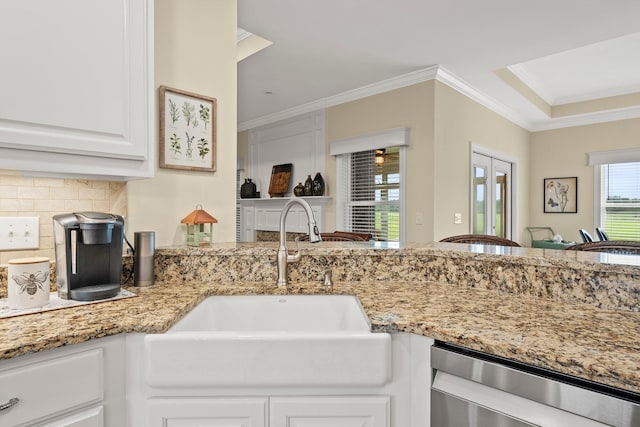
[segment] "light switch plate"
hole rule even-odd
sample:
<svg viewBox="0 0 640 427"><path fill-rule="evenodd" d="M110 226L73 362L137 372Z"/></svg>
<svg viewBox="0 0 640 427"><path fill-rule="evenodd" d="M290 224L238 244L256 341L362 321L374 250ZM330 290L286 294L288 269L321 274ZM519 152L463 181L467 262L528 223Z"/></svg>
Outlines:
<svg viewBox="0 0 640 427"><path fill-rule="evenodd" d="M0 216L0 250L12 250L35 249L39 249L39 217L6 217Z"/></svg>
<svg viewBox="0 0 640 427"><path fill-rule="evenodd" d="M454 224L461 224L462 222L462 213L454 213Z"/></svg>

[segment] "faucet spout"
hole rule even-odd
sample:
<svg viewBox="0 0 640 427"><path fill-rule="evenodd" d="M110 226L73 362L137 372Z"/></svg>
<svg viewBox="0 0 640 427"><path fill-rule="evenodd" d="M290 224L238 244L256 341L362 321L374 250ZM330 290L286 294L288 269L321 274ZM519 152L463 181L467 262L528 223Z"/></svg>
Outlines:
<svg viewBox="0 0 640 427"><path fill-rule="evenodd" d="M314 243L322 241L312 209L308 202L303 199L290 199L285 205L282 210L280 218L280 242L277 255L277 262L278 274L277 285L285 288L288 282L287 275L287 269L288 263L300 261L301 255L300 251L296 246L297 254L289 255L286 245L286 218L289 211L294 204L300 205L304 210L307 216L309 231L309 242Z"/></svg>

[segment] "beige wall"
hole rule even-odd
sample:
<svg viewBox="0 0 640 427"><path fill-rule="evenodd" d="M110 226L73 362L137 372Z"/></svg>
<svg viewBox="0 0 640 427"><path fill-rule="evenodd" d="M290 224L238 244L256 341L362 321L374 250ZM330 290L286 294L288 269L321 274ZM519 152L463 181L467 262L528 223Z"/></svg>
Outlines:
<svg viewBox="0 0 640 427"><path fill-rule="evenodd" d="M402 126L410 128L410 144L407 150L407 198L406 209L408 221L406 231L407 241L416 242L425 242L433 240L433 228L434 212L433 205L434 191L433 187L434 173L434 81L429 81L332 107L327 110L327 137L328 141L364 135ZM335 159L329 155L327 163L327 174L335 181ZM332 216L327 218L328 228L333 228L335 223L334 204L328 208ZM423 225L415 225L416 212L423 214Z"/></svg>
<svg viewBox="0 0 640 427"><path fill-rule="evenodd" d="M587 152L640 147L640 118L620 121L532 133L531 138L529 206L530 204L530 226L550 226L566 240L581 241L577 229L584 228L593 234L594 220L593 196L594 186L594 168L587 165ZM578 176L578 214L543 213L543 178L570 177Z"/></svg>
<svg viewBox="0 0 640 427"><path fill-rule="evenodd" d="M516 161L518 178L515 199L517 206L516 227L513 231L516 241L528 246L531 242L526 226L550 226L567 240L579 240L577 229L582 228L593 230L593 168L587 165L586 152L640 147L640 119L622 121L530 133L440 82L431 81L332 107L327 110L327 141L364 135L391 128L407 126L411 129L408 153L407 206L407 242L430 242L453 234L466 234L469 230L470 144L479 146L494 154ZM578 214L542 214L542 187L543 177L578 176ZM326 230L331 231L335 226L335 204L330 204L325 218ZM327 177L335 179L335 159L327 154ZM246 131L238 135L239 151L246 152L248 145ZM455 212L463 213L463 223L458 225L452 223ZM423 213L423 225L415 225L416 213Z"/></svg>
<svg viewBox="0 0 640 427"><path fill-rule="evenodd" d="M214 241L221 242L235 241L235 201L237 105L236 47L237 0L155 0L155 77L156 87L163 85L217 98L217 172L207 173L158 169L154 178L130 182L128 186L128 197L129 215L126 232L131 235L134 231L151 230L156 231L156 246L185 244L184 230L179 221L199 204L219 221L213 228Z"/></svg>
<svg viewBox="0 0 640 427"><path fill-rule="evenodd" d="M434 196L431 200L434 211L433 231L434 241L448 236L468 233L470 229L470 144L478 145L499 157L506 156L505 160L517 161L517 186L514 198L517 215L515 223L517 224L512 233L514 240L522 241L524 227L528 224L528 211L529 141L529 132L512 123L506 119L442 83L436 81L435 92L435 139ZM462 213L462 224L454 224L454 213ZM417 193L412 193L409 197L420 197Z"/></svg>
<svg viewBox="0 0 640 427"><path fill-rule="evenodd" d="M406 234L408 242L427 242L440 239L449 235L469 233L469 175L470 143L474 144L518 162L518 211L516 235L521 237L528 220L528 177L529 133L493 112L440 82L428 81L328 108L326 128L327 142L374 133L392 128L405 127L410 128L410 144L407 150L407 173ZM335 202L327 206L324 231L332 231L335 227ZM336 179L335 158L329 155L327 143L326 175L331 181ZM240 132L238 136L238 153L244 153L248 150L247 132ZM463 214L463 224L453 224L453 218L456 211ZM422 216L422 224L416 224L416 216Z"/></svg>
<svg viewBox="0 0 640 427"><path fill-rule="evenodd" d="M407 209L406 221L408 242L430 242L453 234L465 234L469 232L469 222L470 142L518 161L519 169L518 194L526 194L528 183L528 167L529 133L493 112L440 82L430 81L329 108L327 116L327 135L329 141L362 135L395 127L410 127L410 145L408 149L407 175ZM519 197L518 222L520 231L528 219L527 197ZM335 160L329 156L327 171L330 176L335 176ZM463 224L453 224L453 218L456 211L463 214ZM416 215L423 216L423 225L416 224Z"/></svg>

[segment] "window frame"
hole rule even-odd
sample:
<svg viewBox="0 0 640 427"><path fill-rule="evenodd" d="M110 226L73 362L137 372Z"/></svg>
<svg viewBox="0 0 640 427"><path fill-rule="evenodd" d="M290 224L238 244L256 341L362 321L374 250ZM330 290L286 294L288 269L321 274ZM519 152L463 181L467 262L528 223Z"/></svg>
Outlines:
<svg viewBox="0 0 640 427"><path fill-rule="evenodd" d="M605 177L603 177L602 171L603 167L615 164L640 163L637 161L631 160L633 161L615 162L611 162L594 165L594 229L599 227L607 232L607 228L603 221L604 218L606 222L606 215L603 219L602 213L606 211L607 205L603 203L603 186ZM640 235L634 239L629 239L632 241L640 241Z"/></svg>
<svg viewBox="0 0 640 427"><path fill-rule="evenodd" d="M407 151L410 139L408 127L399 127L368 134L330 141L330 154L336 158L336 181L335 218L336 230L344 229L344 213L347 188L344 184L344 180L350 181L350 175L343 173L350 156L344 155L357 152L398 146L400 157L400 186L399 221L400 245L406 241L406 226L407 222L406 213Z"/></svg>
<svg viewBox="0 0 640 427"><path fill-rule="evenodd" d="M336 210L335 214L336 220L336 229L341 230L349 231L351 224L345 223L345 211L350 207L349 199L352 183L350 178L351 174L351 153L344 153L336 156L336 175L337 179L336 192ZM406 146L398 146L399 158L399 199L397 204L399 209L399 243L402 244L406 241L406 152ZM394 205L397 203L392 203L387 201L371 204L374 205ZM343 184L344 180L348 181Z"/></svg>
<svg viewBox="0 0 640 427"><path fill-rule="evenodd" d="M623 149L603 151L593 152L588 152L588 164L593 167L593 228L597 227L601 227L602 218L601 217L601 207L600 202L602 198L602 179L601 166L605 164L640 162L640 148L629 148Z"/></svg>

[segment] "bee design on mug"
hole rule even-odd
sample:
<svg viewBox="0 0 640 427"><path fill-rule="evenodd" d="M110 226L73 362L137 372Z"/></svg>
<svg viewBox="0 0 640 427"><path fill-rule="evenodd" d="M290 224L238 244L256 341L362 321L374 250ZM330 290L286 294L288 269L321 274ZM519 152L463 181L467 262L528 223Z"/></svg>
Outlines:
<svg viewBox="0 0 640 427"><path fill-rule="evenodd" d="M44 291L43 285L45 280L50 276L48 271L43 272L38 270L36 273L23 273L21 276L17 275L13 275L12 278L18 285L20 288L20 293L22 294L26 291L28 295L34 295L38 289Z"/></svg>

